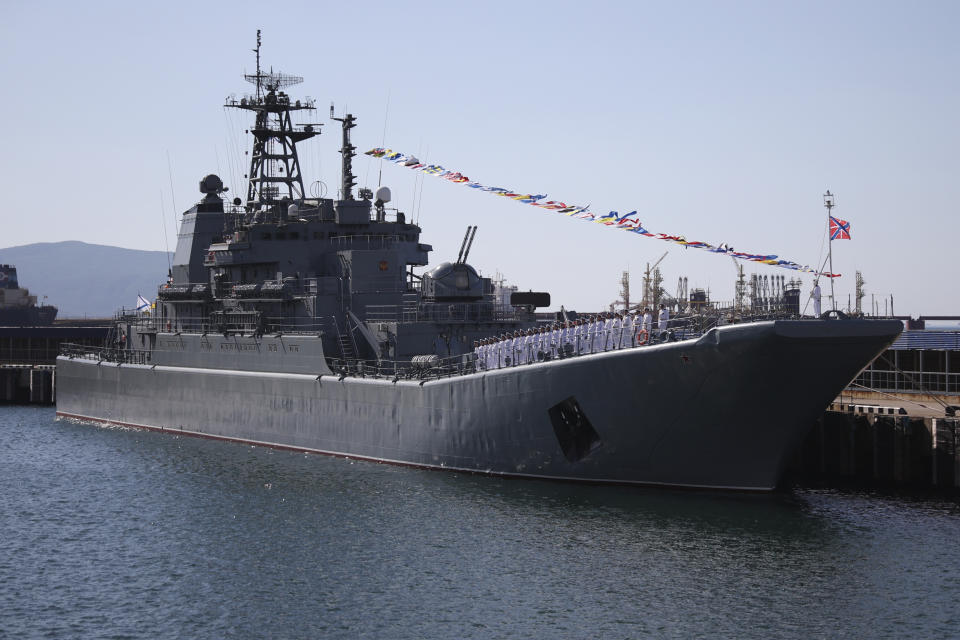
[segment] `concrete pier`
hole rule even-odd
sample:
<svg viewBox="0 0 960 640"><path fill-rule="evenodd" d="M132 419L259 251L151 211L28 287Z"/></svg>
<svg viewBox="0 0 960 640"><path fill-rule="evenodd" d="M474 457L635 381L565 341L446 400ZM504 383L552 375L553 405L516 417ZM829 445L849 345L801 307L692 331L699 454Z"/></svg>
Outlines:
<svg viewBox="0 0 960 640"><path fill-rule="evenodd" d="M97 347L103 346L109 330L110 319L90 320L92 319L58 321L56 325L42 326L22 326L12 327L0 326L0 404L35 404L50 405L56 402L56 358L63 343L69 343Z"/></svg>
<svg viewBox="0 0 960 640"><path fill-rule="evenodd" d="M0 404L36 404L49 405L55 403L55 389L56 367L52 365L20 365L6 364L0 366Z"/></svg>
<svg viewBox="0 0 960 640"><path fill-rule="evenodd" d="M0 326L0 364L35 364L54 365L62 343L79 344L89 346L103 346L109 330L109 321L86 321L82 326L64 323L48 326L22 327L10 327Z"/></svg>
<svg viewBox="0 0 960 640"><path fill-rule="evenodd" d="M802 486L850 487L959 491L960 484L960 419L949 417L921 417L883 412L853 411L826 411L817 421L790 465L785 483Z"/></svg>

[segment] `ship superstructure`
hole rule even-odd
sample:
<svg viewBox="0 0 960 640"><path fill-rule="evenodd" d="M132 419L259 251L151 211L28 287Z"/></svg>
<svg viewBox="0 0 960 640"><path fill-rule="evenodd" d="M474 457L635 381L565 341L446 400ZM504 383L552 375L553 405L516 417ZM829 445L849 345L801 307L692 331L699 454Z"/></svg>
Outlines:
<svg viewBox="0 0 960 640"><path fill-rule="evenodd" d="M24 326L47 325L52 324L58 312L57 307L45 304L38 305L38 296L30 294L29 289L19 287L16 267L11 264L0 264L0 326Z"/></svg>
<svg viewBox="0 0 960 640"><path fill-rule="evenodd" d="M259 69L259 42L257 72L245 77L257 87L253 95L228 99L226 106L254 112L253 145L246 201L223 199L227 189L218 176L208 174L199 185L205 198L183 216L170 282L159 287L156 316L128 327L130 339L143 347L154 348L152 330L195 331L228 335L311 333L321 337L325 354L345 360L409 360L418 355L455 356L469 352L473 341L500 331L528 326L536 321L531 304L505 305L495 297L493 284L466 262L475 226L455 262L444 263L418 276L413 268L427 265L430 246L420 242L421 229L390 205L390 189L356 189L351 160L356 152L349 135L357 120L351 113L334 119L341 124L342 180L337 198L305 198L296 145L321 133L319 124L293 125L292 113L314 110L314 102L296 100L282 91L302 79ZM444 325L438 340L436 323Z"/></svg>

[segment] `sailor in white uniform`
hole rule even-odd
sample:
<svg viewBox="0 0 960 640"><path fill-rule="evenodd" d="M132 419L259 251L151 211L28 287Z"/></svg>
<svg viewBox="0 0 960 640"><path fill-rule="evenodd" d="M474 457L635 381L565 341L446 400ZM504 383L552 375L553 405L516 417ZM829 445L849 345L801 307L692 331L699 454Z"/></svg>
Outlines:
<svg viewBox="0 0 960 640"><path fill-rule="evenodd" d="M565 356L571 356L576 354L576 346L575 323L566 321L564 329L563 347Z"/></svg>
<svg viewBox="0 0 960 640"><path fill-rule="evenodd" d="M661 336L667 331L669 322L669 310L665 308L665 304L660 304L659 308L658 319L658 331Z"/></svg>
<svg viewBox="0 0 960 640"><path fill-rule="evenodd" d="M651 312L649 308L645 308L642 321L643 329L647 335L647 340L651 339L650 338L650 333L652 330L652 316Z"/></svg>
<svg viewBox="0 0 960 640"><path fill-rule="evenodd" d="M603 341L603 320L598 316L594 316L591 322L591 351L595 353L603 351L604 344Z"/></svg>
<svg viewBox="0 0 960 640"><path fill-rule="evenodd" d="M574 348L574 353L579 356L582 352L583 346L583 319L579 319L574 322L574 326L573 330L574 340L573 344Z"/></svg>
<svg viewBox="0 0 960 640"><path fill-rule="evenodd" d="M621 348L628 348L635 345L635 334L634 329L633 314L626 312L622 322L622 329Z"/></svg>
<svg viewBox="0 0 960 640"><path fill-rule="evenodd" d="M604 352L607 348L607 319L602 313L597 320L597 337L595 346L598 352Z"/></svg>
<svg viewBox="0 0 960 640"><path fill-rule="evenodd" d="M622 340L622 333L623 323L621 314L617 313L613 316L612 327L612 337L611 341L613 350L617 350L621 348Z"/></svg>

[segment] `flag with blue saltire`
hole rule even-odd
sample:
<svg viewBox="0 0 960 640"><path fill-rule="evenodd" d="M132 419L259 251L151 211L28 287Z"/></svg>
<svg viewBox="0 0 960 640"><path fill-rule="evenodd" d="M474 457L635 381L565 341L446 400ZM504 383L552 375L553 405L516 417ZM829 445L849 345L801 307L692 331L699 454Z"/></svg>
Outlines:
<svg viewBox="0 0 960 640"><path fill-rule="evenodd" d="M136 310L138 312L145 312L149 313L151 307L151 303L148 300L138 293L138 296Z"/></svg>
<svg viewBox="0 0 960 640"><path fill-rule="evenodd" d="M851 226L849 222L829 215L830 231L830 240L841 239L851 239L850 232L850 228Z"/></svg>

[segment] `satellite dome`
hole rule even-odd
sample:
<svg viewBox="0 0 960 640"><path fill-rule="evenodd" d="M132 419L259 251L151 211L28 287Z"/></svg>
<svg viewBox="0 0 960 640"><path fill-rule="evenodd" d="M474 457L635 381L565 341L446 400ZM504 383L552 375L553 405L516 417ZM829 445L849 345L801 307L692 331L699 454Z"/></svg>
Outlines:
<svg viewBox="0 0 960 640"><path fill-rule="evenodd" d="M378 188L375 195L376 200L380 202L385 203L390 202L391 198L391 192L389 187L383 186Z"/></svg>

